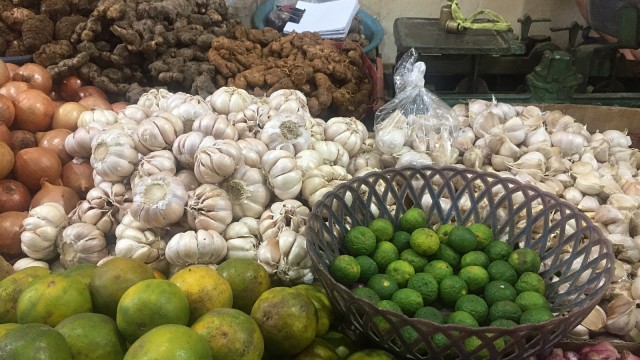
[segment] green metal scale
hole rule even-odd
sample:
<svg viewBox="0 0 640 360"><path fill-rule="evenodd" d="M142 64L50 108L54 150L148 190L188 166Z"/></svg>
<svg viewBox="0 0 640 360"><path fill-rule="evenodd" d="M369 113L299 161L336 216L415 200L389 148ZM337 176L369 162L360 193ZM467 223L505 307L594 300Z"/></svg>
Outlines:
<svg viewBox="0 0 640 360"><path fill-rule="evenodd" d="M528 14L519 19L520 27L520 37L510 29L491 29L490 24L475 27L471 25L463 26L451 13L451 4L444 5L439 18L419 18L411 17L397 18L394 23L394 37L399 57L413 47L427 66L426 85L448 103L453 104L473 98L491 99L492 96L501 101L513 103L568 103L636 107L640 107L640 61L628 60L619 54L618 49L625 48L636 49L640 47L640 17L637 7L623 7L618 11L618 43L577 43L578 37L585 29L575 22L564 28L550 28L551 32L568 31L568 48L562 49L552 42L549 36L530 36L529 32L534 23L549 23L550 19L532 19ZM473 24L490 23L490 20L476 19Z"/></svg>

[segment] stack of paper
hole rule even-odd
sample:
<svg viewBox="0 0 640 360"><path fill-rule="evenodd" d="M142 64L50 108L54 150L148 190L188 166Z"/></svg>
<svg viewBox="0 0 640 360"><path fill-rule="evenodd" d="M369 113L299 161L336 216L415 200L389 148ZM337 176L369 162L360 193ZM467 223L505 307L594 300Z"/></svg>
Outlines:
<svg viewBox="0 0 640 360"><path fill-rule="evenodd" d="M314 3L303 1L298 1L295 7L306 10L298 24L289 22L285 25L283 32L285 33L309 31L315 32L319 32L322 37L327 38L344 38L347 34L353 19L360 8L358 0L334 0L320 3Z"/></svg>

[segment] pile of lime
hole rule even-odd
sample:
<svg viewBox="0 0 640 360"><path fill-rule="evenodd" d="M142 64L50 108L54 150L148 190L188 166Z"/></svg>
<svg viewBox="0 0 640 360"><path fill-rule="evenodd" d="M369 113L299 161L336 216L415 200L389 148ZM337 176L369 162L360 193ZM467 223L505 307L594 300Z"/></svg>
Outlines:
<svg viewBox="0 0 640 360"><path fill-rule="evenodd" d="M330 265L330 273L336 281L350 288L355 295L374 303L380 308L401 312L410 317L421 318L440 323L456 324L472 327L488 326L509 327L521 324L542 322L553 318L549 302L545 296L545 281L539 273L541 260L537 252L527 248L513 249L508 243L496 239L492 229L486 225L478 223L465 226L449 223L441 224L433 229L427 226L426 214L420 208L410 208L400 218L397 225L384 218L375 219L367 226L355 226L348 231L343 240L346 253L336 257Z"/></svg>

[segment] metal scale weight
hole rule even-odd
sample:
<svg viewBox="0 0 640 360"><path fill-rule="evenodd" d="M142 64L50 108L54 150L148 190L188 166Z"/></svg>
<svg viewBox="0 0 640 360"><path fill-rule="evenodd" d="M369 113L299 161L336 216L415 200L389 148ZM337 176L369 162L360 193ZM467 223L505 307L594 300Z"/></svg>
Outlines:
<svg viewBox="0 0 640 360"><path fill-rule="evenodd" d="M639 9L632 7L623 7L618 12L618 43L584 42L577 44L579 34L585 30L576 21L564 28L550 28L552 32L567 31L569 38L567 49L562 50L547 36L530 36L531 25L538 22L550 22L550 19L533 19L525 14L520 20L520 37L516 35L500 16L492 12L482 11L463 21L456 0L450 0L451 4L442 6L440 18L397 18L394 23L394 37L399 57L411 48L415 48L421 60L427 65L426 84L448 103L453 104L473 98L489 99L493 96L500 101L512 103L564 103L640 107L640 61L628 60L621 56L618 49L625 48L636 49L640 47L640 20ZM479 15L488 15L489 19L478 19Z"/></svg>

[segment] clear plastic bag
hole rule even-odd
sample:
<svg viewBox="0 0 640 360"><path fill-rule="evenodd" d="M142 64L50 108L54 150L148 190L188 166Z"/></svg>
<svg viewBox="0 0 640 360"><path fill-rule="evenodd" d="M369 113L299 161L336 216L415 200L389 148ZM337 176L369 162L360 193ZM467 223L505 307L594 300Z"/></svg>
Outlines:
<svg viewBox="0 0 640 360"><path fill-rule="evenodd" d="M453 138L459 127L459 120L454 111L443 101L424 87L424 77L426 69L424 62L417 62L417 53L412 49L405 53L396 66L394 72L394 81L396 92L396 96L376 112L374 122L376 145L384 154L398 156L411 150L428 154L435 165L446 165L455 163L459 152L452 145Z"/></svg>

